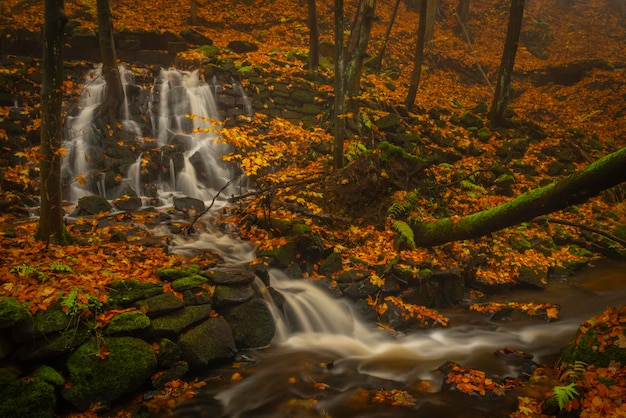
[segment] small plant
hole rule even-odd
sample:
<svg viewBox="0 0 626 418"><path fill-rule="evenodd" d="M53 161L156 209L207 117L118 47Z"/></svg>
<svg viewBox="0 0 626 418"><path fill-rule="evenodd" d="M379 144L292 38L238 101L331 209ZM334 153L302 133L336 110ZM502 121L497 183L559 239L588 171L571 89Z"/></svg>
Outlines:
<svg viewBox="0 0 626 418"><path fill-rule="evenodd" d="M552 399L556 400L558 404L560 410L562 410L567 402L572 399L580 395L575 388L576 384L571 382L569 385L563 386L555 386L553 389L554 395L553 393Z"/></svg>
<svg viewBox="0 0 626 418"><path fill-rule="evenodd" d="M11 273L17 273L21 277L30 277L28 276L34 277L38 280L43 282L47 280L45 273L41 272L37 268L24 264L12 267L10 270Z"/></svg>
<svg viewBox="0 0 626 418"><path fill-rule="evenodd" d="M55 261L51 263L49 268L51 272L62 273L74 273L73 269L69 266L63 263L58 261Z"/></svg>
<svg viewBox="0 0 626 418"><path fill-rule="evenodd" d="M63 310L68 315L72 317L76 317L87 311L95 313L102 308L102 304L95 296L88 294L80 293L78 289L73 289L70 293L65 296L62 296L60 303L63 308Z"/></svg>

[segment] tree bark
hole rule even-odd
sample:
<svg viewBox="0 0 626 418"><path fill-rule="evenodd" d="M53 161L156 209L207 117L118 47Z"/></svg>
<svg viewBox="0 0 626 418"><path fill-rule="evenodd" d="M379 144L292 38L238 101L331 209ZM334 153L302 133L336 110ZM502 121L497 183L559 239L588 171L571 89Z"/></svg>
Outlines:
<svg viewBox="0 0 626 418"><path fill-rule="evenodd" d="M505 111L509 102L510 85L516 54L518 48L519 40L522 24L524 8L524 0L511 0L508 28L501 63L498 73L496 88L492 105L490 112L490 119L493 124L497 126L502 126L505 121Z"/></svg>
<svg viewBox="0 0 626 418"><path fill-rule="evenodd" d="M471 43L471 37L469 26L470 4L470 0L459 0L456 8L456 12L458 19L458 25L455 29L455 33L456 33L467 38L468 43Z"/></svg>
<svg viewBox="0 0 626 418"><path fill-rule="evenodd" d="M40 184L41 201L39 226L35 234L36 239L50 243L66 243L68 236L63 223L64 210L62 205L61 184L61 164L62 154L60 150L62 142L62 129L63 125L62 114L63 57L63 44L64 32L68 19L64 9L64 0L45 0L44 7L43 52L43 75L41 93L42 106L41 113L42 117L40 150L42 154L40 165Z"/></svg>
<svg viewBox="0 0 626 418"><path fill-rule="evenodd" d="M124 91L118 67L117 59L113 35L113 28L112 17L109 0L97 0L99 36L99 44L103 63L102 68L102 73L105 79L106 83L105 97L97 112L97 116L111 122L120 116L120 111L124 102Z"/></svg>
<svg viewBox="0 0 626 418"><path fill-rule="evenodd" d="M583 202L605 190L626 181L626 147L619 150L600 159L581 170L553 184L526 193L504 204L457 219L446 218L433 222L409 222L414 233L415 244L420 247L428 247L435 246L450 242L480 237L495 231L524 222L529 221L538 216L548 214Z"/></svg>
<svg viewBox="0 0 626 418"><path fill-rule="evenodd" d="M425 41L427 42L431 41L434 37L434 30L436 21L438 6L438 0L427 0L428 5L427 10L425 14L426 18Z"/></svg>
<svg viewBox="0 0 626 418"><path fill-rule="evenodd" d="M382 67L382 63L386 50L393 25L395 21L401 0L396 0L392 12L384 37L382 45L378 54L374 62L373 63L372 67L378 71L380 71Z"/></svg>
<svg viewBox="0 0 626 418"><path fill-rule="evenodd" d="M353 28L354 33L351 33L351 38L355 39L355 47L349 51L349 56L346 63L345 72L346 81L345 85L347 100L347 113L352 115L351 121L358 121L360 102L360 82L364 60L366 56L366 52L370 37L375 14L376 0L363 0L357 12L356 24Z"/></svg>
<svg viewBox="0 0 626 418"><path fill-rule="evenodd" d="M345 113L346 103L345 98L344 73L344 16L343 11L344 9L343 0L335 0L334 18L335 28L335 51L334 96L334 118L333 131L334 135L333 158L333 163L336 168L343 168L343 151L345 136Z"/></svg>
<svg viewBox="0 0 626 418"><path fill-rule="evenodd" d="M307 0L308 12L307 24L309 29L309 40L308 69L312 71L316 71L319 65L319 35L318 20L316 4L316 0Z"/></svg>
<svg viewBox="0 0 626 418"><path fill-rule="evenodd" d="M427 11L428 3L434 2L434 0L421 0L420 6L419 17L418 31L417 35L413 67L409 88L405 102L406 107L410 110L414 105L415 100L421 76L421 69L423 61L426 32Z"/></svg>
<svg viewBox="0 0 626 418"><path fill-rule="evenodd" d="M197 0L190 0L190 21L192 25L197 26L199 22L198 18L197 7Z"/></svg>

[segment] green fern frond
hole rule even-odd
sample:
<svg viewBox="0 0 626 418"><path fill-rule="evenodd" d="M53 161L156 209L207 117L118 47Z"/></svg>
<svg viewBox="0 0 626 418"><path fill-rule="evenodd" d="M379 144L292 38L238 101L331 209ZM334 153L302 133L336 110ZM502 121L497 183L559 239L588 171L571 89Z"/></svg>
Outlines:
<svg viewBox="0 0 626 418"><path fill-rule="evenodd" d="M406 242L408 246L413 250L416 246L414 237L414 233L410 226L405 222L398 220L393 220L392 225L393 227L400 235Z"/></svg>
<svg viewBox="0 0 626 418"><path fill-rule="evenodd" d="M396 219L406 216L409 212L410 208L410 203L406 202L400 202L394 201L387 211L389 217Z"/></svg>
<svg viewBox="0 0 626 418"><path fill-rule="evenodd" d="M560 410L562 410L567 402L577 396L579 396L579 394L575 388L576 384L571 382L569 385L563 386L555 386L552 391L554 392L553 397L557 402Z"/></svg>

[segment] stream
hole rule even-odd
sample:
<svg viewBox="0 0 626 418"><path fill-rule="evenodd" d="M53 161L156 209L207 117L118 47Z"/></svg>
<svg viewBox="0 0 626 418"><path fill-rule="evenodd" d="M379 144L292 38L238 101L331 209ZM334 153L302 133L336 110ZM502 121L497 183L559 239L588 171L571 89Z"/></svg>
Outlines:
<svg viewBox="0 0 626 418"><path fill-rule="evenodd" d="M551 279L545 290L516 290L491 297L492 301L551 302L561 305L560 319L551 322L517 313L504 320L492 320L486 315L460 308L447 308L439 311L450 319L449 327L440 329L417 330L397 336L360 320L345 300L330 297L325 290L308 280L291 278L277 270L270 271L270 284L285 297L288 315L276 312L278 327L274 342L267 348L241 353L238 367L225 367L201 377L208 383L200 395L177 408L171 417L310 417L317 416L373 418L378 417L452 416L457 417L506 417L516 408L519 392L515 389L496 399L468 395L452 390L441 390L445 375L437 369L449 361L484 371L496 380L508 377L520 377L525 371L521 364L495 355L496 350L506 347L532 355L535 363L551 364L572 337L581 322L601 312L607 307L626 303L626 262L603 261L598 266L585 269L575 276ZM207 233L194 242L178 242L177 251L189 251L196 246L222 251L226 249L225 258L228 265L249 261L255 256L251 245L220 234ZM380 389L406 391L416 400L412 406L394 406L371 402L371 394ZM239 373L245 378L235 383L229 382L233 373Z"/></svg>
<svg viewBox="0 0 626 418"><path fill-rule="evenodd" d="M448 328L413 331L397 336L362 320L345 300L333 298L311 281L289 277L279 270L270 270L270 285L284 296L286 309L282 313L266 298L274 310L277 330L274 340L268 348L239 353L238 367L231 365L209 370L199 377L207 382L198 395L180 406L169 417L309 417L320 416L343 417L428 417L437 415L453 417L507 416L516 407L518 393L513 389L505 396L492 399L467 395L458 391L442 390L445 374L437 369L448 361L483 370L495 380L521 376L525 371L521 365L493 354L505 347L531 354L536 363L551 363L573 335L580 322L600 313L607 307L626 303L626 262L601 261L597 267L585 269L575 276L551 280L543 291L517 290L493 297L493 301L550 302L561 304L560 319L552 322L515 314L505 320L492 321L488 316L460 308L448 308L439 311L450 319ZM150 90L137 87L155 106L148 109L149 124L140 129L129 120L124 124L140 143L147 133L161 145L175 144L185 151L167 160L156 187L162 207L171 207L173 196L180 195L195 197L213 205L202 232L192 237L172 237L172 251L185 255L209 249L219 252L228 266L245 264L256 259L255 247L219 230L213 221L226 202L215 194L235 175L233 169L222 164L220 157L229 149L218 142L203 119L189 120L189 113L217 118L212 91L196 72L163 70L155 77L155 86ZM99 170L91 156L100 153L101 141L94 135L92 115L102 96L103 84L95 81L81 103L81 113L68 119L67 155L63 165L69 179ZM129 165L124 184L143 196L145 184L140 179L145 161L142 153ZM69 188L71 200L99 191L108 198L117 190L107 187L104 181L86 185L74 181ZM404 406L372 402L372 398L380 389L406 391L413 400ZM234 186L223 195L242 192ZM105 177L97 174L88 176L97 180ZM130 74L124 88L133 83ZM243 379L231 379L237 372Z"/></svg>

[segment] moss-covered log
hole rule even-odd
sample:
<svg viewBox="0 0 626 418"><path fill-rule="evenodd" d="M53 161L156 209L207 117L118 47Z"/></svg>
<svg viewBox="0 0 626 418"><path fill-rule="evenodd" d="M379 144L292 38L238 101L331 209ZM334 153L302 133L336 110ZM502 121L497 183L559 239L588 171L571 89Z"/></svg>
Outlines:
<svg viewBox="0 0 626 418"><path fill-rule="evenodd" d="M626 147L604 157L581 170L553 184L526 193L504 204L457 219L447 218L432 222L419 222L415 220L409 221L414 233L414 239L416 246L427 247L439 245L449 242L480 237L495 231L524 222L529 221L538 216L561 210L569 206L579 204L598 194L602 191L626 181Z"/></svg>

